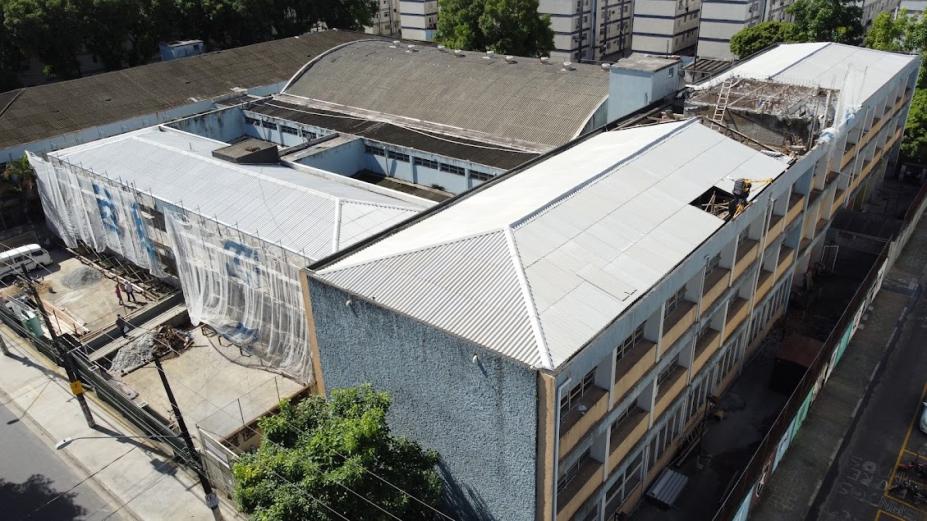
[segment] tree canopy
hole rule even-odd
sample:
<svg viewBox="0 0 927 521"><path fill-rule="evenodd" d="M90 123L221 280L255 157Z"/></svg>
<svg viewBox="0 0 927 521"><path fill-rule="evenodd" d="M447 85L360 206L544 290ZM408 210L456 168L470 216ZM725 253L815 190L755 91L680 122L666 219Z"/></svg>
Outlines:
<svg viewBox="0 0 927 521"><path fill-rule="evenodd" d="M751 27L747 27L735 34L730 41L731 52L737 57L741 59L756 53L775 43L779 43L793 41L795 29L793 24L779 21L766 21Z"/></svg>
<svg viewBox="0 0 927 521"><path fill-rule="evenodd" d="M744 58L776 43L825 41L857 45L863 42L862 9L850 0L797 0L786 8L787 13L792 16L793 22L771 21L763 22L754 26L744 28L733 36L730 43L731 52L739 58Z"/></svg>
<svg viewBox="0 0 927 521"><path fill-rule="evenodd" d="M257 521L326 521L332 519L324 504L348 519L379 519L385 516L374 504L403 520L430 520L435 513L410 495L432 507L437 504L441 491L441 483L435 468L439 456L407 439L391 435L385 419L392 401L387 394L363 385L357 388L333 390L329 401L315 395L295 404L284 401L278 414L260 419L259 426L264 438L257 451L243 456L233 467L236 482L236 498L243 511Z"/></svg>
<svg viewBox="0 0 927 521"><path fill-rule="evenodd" d="M440 12L437 28L436 41L450 48L480 51L490 50L502 54L509 54L521 56L543 56L554 48L549 16L538 14L538 0L438 0Z"/></svg>
<svg viewBox="0 0 927 521"><path fill-rule="evenodd" d="M157 54L157 42L181 39L203 39L209 49L222 49L301 34L317 27L359 29L371 23L377 4L368 0L0 0L0 91L15 86L15 73L30 55L45 63L47 76L63 79L77 77L81 73L77 57L83 50L97 57L108 71L144 63Z"/></svg>
<svg viewBox="0 0 927 521"><path fill-rule="evenodd" d="M797 0L785 9L792 16L794 27L794 41L809 42L817 42L822 41L858 45L862 43L864 29L862 23L862 8L852 0Z"/></svg>

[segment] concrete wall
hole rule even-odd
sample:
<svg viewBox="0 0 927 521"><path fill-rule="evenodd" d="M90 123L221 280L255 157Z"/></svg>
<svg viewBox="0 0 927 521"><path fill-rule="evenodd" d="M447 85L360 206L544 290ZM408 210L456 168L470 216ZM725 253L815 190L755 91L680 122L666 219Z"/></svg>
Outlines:
<svg viewBox="0 0 927 521"><path fill-rule="evenodd" d="M309 156L301 158L298 162L312 167L350 177L363 169L365 164L364 143L363 139L357 138L334 147L321 150Z"/></svg>
<svg viewBox="0 0 927 521"><path fill-rule="evenodd" d="M678 73L683 64L678 63L654 72L648 72L617 68L611 68L609 75L608 120L613 121L628 115L658 100L675 93L679 86L682 79Z"/></svg>
<svg viewBox="0 0 927 521"><path fill-rule="evenodd" d="M308 283L314 332L310 329L310 342L316 341L326 390L368 383L393 395L389 421L394 433L410 437L441 454L440 470L446 481L446 503L454 518L470 520L533 521L535 517L535 490L537 435L537 372L492 354L471 343L352 295L310 277Z"/></svg>

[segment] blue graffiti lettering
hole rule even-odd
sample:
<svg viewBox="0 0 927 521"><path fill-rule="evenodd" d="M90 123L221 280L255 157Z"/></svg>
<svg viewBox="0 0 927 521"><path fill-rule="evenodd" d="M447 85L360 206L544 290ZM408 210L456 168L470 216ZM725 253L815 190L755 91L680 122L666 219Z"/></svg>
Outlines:
<svg viewBox="0 0 927 521"><path fill-rule="evenodd" d="M221 328L222 335L228 339L238 344L245 344L250 343L256 340L258 336L257 329L247 327L240 321L234 326L225 326Z"/></svg>
<svg viewBox="0 0 927 521"><path fill-rule="evenodd" d="M117 208L113 202L112 197L108 189L101 189L96 183L92 183L92 187L95 194L102 223L104 227L122 237L123 231L119 223Z"/></svg>
<svg viewBox="0 0 927 521"><path fill-rule="evenodd" d="M258 265L259 256L256 250L245 245L229 240L223 242L223 249L232 253L232 257L226 262L226 270L229 278L239 280L250 287L258 287L260 280L260 271ZM251 267L249 270L244 260L250 261Z"/></svg>
<svg viewBox="0 0 927 521"><path fill-rule="evenodd" d="M150 265L153 268L158 265L158 259L156 251L148 236L144 221L141 214L138 203L133 203L131 207L131 214L136 234L139 242L149 257Z"/></svg>

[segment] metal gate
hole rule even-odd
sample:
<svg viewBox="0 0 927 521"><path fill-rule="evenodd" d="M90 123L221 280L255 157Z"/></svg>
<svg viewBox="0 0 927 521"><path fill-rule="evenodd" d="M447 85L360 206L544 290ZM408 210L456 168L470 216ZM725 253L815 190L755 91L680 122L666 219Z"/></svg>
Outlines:
<svg viewBox="0 0 927 521"><path fill-rule="evenodd" d="M197 426L203 454L203 463L207 474L215 490L229 499L233 498L235 480L232 471L232 466L238 457L233 451L228 448L217 438L212 434Z"/></svg>

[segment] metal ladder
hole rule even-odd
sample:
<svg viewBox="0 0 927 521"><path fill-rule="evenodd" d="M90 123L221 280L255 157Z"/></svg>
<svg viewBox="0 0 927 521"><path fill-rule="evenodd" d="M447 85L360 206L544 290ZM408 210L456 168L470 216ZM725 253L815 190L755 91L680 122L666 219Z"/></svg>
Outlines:
<svg viewBox="0 0 927 521"><path fill-rule="evenodd" d="M715 130L719 130L723 124L725 112L730 99L732 88L737 79L731 76L725 79L722 83L719 92L718 97L713 116L712 115L710 127Z"/></svg>

